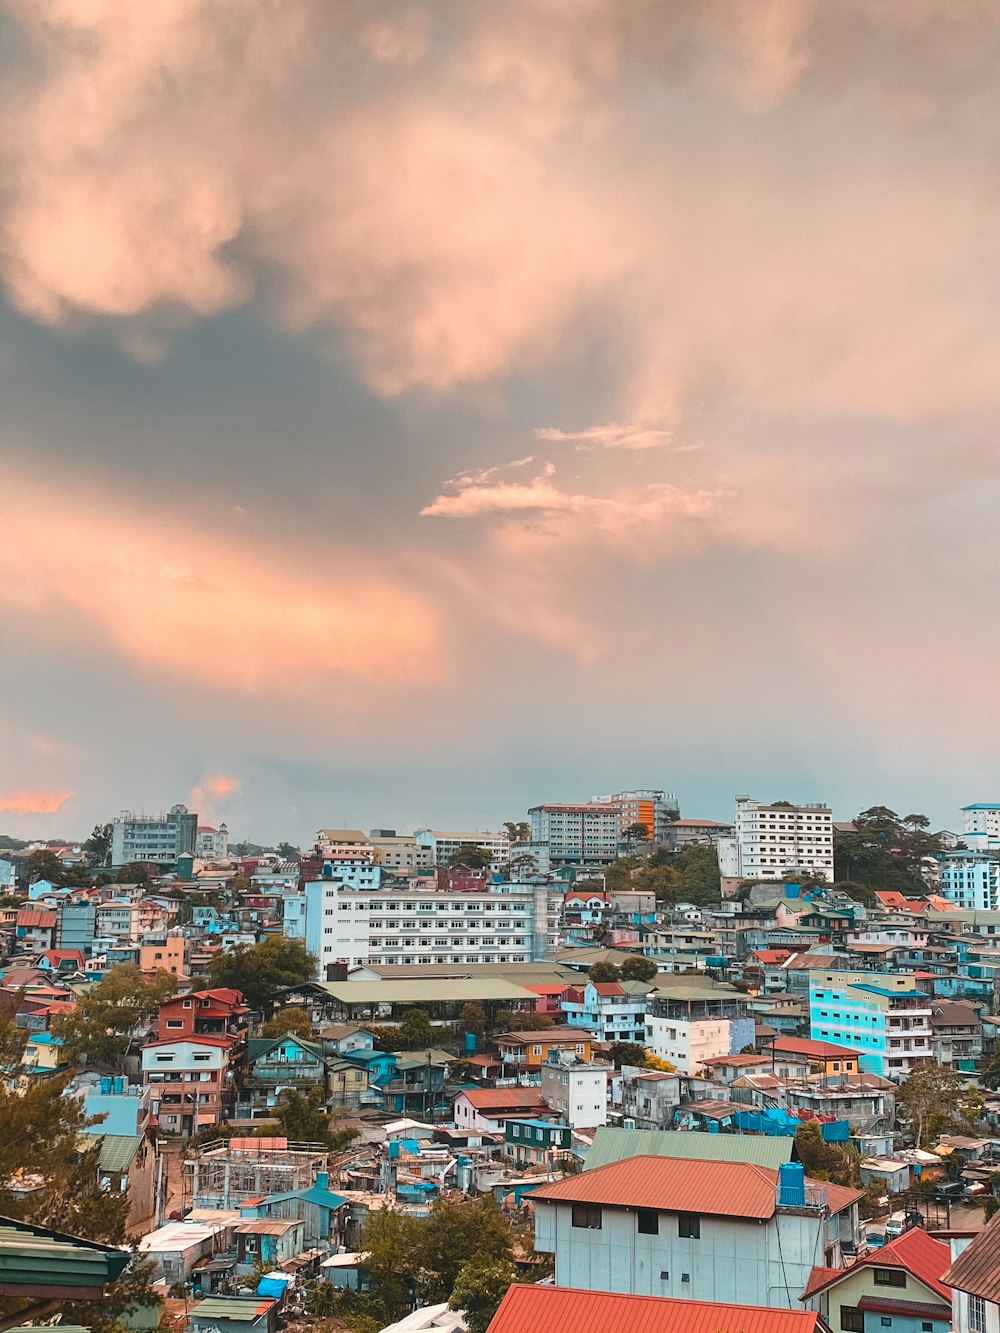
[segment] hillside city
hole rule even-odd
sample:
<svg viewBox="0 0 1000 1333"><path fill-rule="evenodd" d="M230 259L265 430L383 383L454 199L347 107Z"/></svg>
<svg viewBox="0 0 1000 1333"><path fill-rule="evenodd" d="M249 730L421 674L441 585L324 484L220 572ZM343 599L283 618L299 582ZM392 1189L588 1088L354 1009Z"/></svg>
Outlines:
<svg viewBox="0 0 1000 1333"><path fill-rule="evenodd" d="M537 1327L631 1328L641 1333L996 1333L1000 1321L1000 921L1000 803L966 804L948 831L881 805L840 820L827 805L736 796L731 823L686 816L671 792L639 788L579 801L543 803L492 831L322 828L311 846L239 844L180 803L158 816L125 811L77 843L0 838L0 1029L5 1077L0 1089L0 1329L37 1327L54 1313L73 1328L277 1333L280 1328L516 1333Z"/></svg>

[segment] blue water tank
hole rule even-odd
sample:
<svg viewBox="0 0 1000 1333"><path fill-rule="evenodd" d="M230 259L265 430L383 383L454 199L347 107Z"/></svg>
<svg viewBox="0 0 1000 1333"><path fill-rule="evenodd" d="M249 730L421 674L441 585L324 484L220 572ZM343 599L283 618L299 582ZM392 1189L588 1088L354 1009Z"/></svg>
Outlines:
<svg viewBox="0 0 1000 1333"><path fill-rule="evenodd" d="M113 1089L114 1093L123 1093L125 1088L125 1081L124 1077L115 1077L114 1080Z"/></svg>
<svg viewBox="0 0 1000 1333"><path fill-rule="evenodd" d="M785 898L792 899L799 897L801 886L798 882L789 881L785 883Z"/></svg>
<svg viewBox="0 0 1000 1333"><path fill-rule="evenodd" d="M475 1033L467 1032L464 1039L465 1052L470 1055L475 1055L477 1048L477 1038Z"/></svg>
<svg viewBox="0 0 1000 1333"><path fill-rule="evenodd" d="M394 1160L400 1158L400 1144L398 1140L393 1140L388 1143L389 1158Z"/></svg>
<svg viewBox="0 0 1000 1333"><path fill-rule="evenodd" d="M803 1207L806 1201L805 1180L805 1174L803 1164L796 1162L783 1163L779 1168L778 1193L778 1206L795 1207Z"/></svg>
<svg viewBox="0 0 1000 1333"><path fill-rule="evenodd" d="M108 1077L102 1076L100 1080L100 1090L101 1094L110 1094L112 1090L112 1078Z"/></svg>

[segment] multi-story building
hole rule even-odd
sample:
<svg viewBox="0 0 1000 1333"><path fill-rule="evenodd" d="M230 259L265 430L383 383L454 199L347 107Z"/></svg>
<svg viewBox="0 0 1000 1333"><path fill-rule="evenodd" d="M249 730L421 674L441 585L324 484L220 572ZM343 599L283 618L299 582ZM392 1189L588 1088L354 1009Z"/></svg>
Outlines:
<svg viewBox="0 0 1000 1333"><path fill-rule="evenodd" d="M375 848L365 834L360 829L319 829L316 835L315 847L322 859L339 865L360 864L373 864L377 858Z"/></svg>
<svg viewBox="0 0 1000 1333"><path fill-rule="evenodd" d="M940 858L940 886L943 896L963 909L982 911L996 911L1000 905L1000 853L988 854L978 851L951 851Z"/></svg>
<svg viewBox="0 0 1000 1333"><path fill-rule="evenodd" d="M679 804L676 795L658 789L635 789L592 798L592 803L617 807L618 814L618 832L620 841L630 840L629 830L640 824L645 826L650 840L659 843L667 842L673 822L679 817Z"/></svg>
<svg viewBox="0 0 1000 1333"><path fill-rule="evenodd" d="M120 866L135 862L151 862L163 865L173 865L179 856L195 854L198 823L198 816L181 804L174 804L166 814L148 816L125 811L113 821L111 845L111 866Z"/></svg>
<svg viewBox="0 0 1000 1333"><path fill-rule="evenodd" d="M228 828L225 823L221 823L218 828L207 826L197 826L194 854L201 858L213 860L225 859L228 855Z"/></svg>
<svg viewBox="0 0 1000 1333"><path fill-rule="evenodd" d="M305 923L304 936L308 951L318 960L321 979L330 964L466 963L543 961L557 941L561 894L544 884L511 884L477 881L477 888L458 892L439 887L436 879L404 891L393 888L358 890L335 879L332 873L304 884Z"/></svg>
<svg viewBox="0 0 1000 1333"><path fill-rule="evenodd" d="M638 1156L596 1167L534 1190L535 1250L554 1255L556 1286L640 1295L681 1297L693 1301L737 1301L795 1310L818 1255L826 1267L841 1266L844 1251L853 1251L859 1240L858 1205L863 1192L806 1178L801 1164L789 1163L775 1171L748 1161L687 1160L653 1156Z"/></svg>
<svg viewBox="0 0 1000 1333"><path fill-rule="evenodd" d="M368 839L374 848L379 863L389 870L411 871L431 867L434 863L432 848L427 844L419 843L413 835L400 835L393 829L371 829Z"/></svg>
<svg viewBox="0 0 1000 1333"><path fill-rule="evenodd" d="M1000 850L1000 803L977 803L962 808L962 840L968 849L977 851L992 850Z"/></svg>
<svg viewBox="0 0 1000 1333"><path fill-rule="evenodd" d="M720 838L718 844L720 871L724 877L748 880L780 880L790 874L806 875L832 882L834 878L832 812L828 806L816 802L797 806L785 802L765 804L740 794L736 799L736 813L733 836Z"/></svg>
<svg viewBox="0 0 1000 1333"><path fill-rule="evenodd" d="M651 984L634 980L605 983L588 982L581 988L570 987L560 999L559 1006L569 1025L590 1030L598 1042L629 1042L642 1043L646 1040L645 1021L648 994L652 988Z"/></svg>
<svg viewBox="0 0 1000 1333"><path fill-rule="evenodd" d="M1000 1333L1000 1289L997 1282L997 1274L1000 1270L1000 1225L994 1222L977 1232L971 1241L964 1237L957 1237L951 1241L953 1262L941 1277L942 1283L952 1291L952 1327L955 1333Z"/></svg>
<svg viewBox="0 0 1000 1333"><path fill-rule="evenodd" d="M557 1054L541 1066L541 1092L551 1110L558 1112L563 1121L575 1129L591 1129L607 1123L608 1077L611 1067L605 1064L578 1060L572 1057L561 1057Z"/></svg>
<svg viewBox="0 0 1000 1333"><path fill-rule="evenodd" d="M227 1036L169 1036L147 1043L142 1050L143 1083L151 1088L151 1110L154 1121L167 1133L187 1135L196 1131L198 1127L218 1123L224 1116L232 1099L230 1076L230 1058L235 1038Z"/></svg>
<svg viewBox="0 0 1000 1333"><path fill-rule="evenodd" d="M952 1327L951 1293L941 1279L951 1260L949 1244L933 1238L918 1226L866 1255L845 1269L816 1268L803 1293L803 1301L818 1309L827 1327L839 1330L879 1331L888 1327L900 1333L918 1333L922 1330L945 1333Z"/></svg>
<svg viewBox="0 0 1000 1333"><path fill-rule="evenodd" d="M597 866L611 863L617 859L620 839L620 822L618 806L604 802L540 804L528 811L531 828L531 842L527 851L534 856L536 848L548 867L571 866Z"/></svg>
<svg viewBox="0 0 1000 1333"><path fill-rule="evenodd" d="M161 1004L157 1024L157 1032L160 1037L217 1036L235 1037L246 1028L248 1009L239 990L228 988L215 988L172 997Z"/></svg>
<svg viewBox="0 0 1000 1333"><path fill-rule="evenodd" d="M510 862L510 839L505 833L446 831L423 828L416 830L413 836L415 843L429 852L431 865L447 866L461 847L474 846L490 856L490 872L501 873Z"/></svg>
<svg viewBox="0 0 1000 1333"><path fill-rule="evenodd" d="M895 1080L901 1079L923 1063L933 1060L932 1002L929 996L919 989L914 976L883 973L835 971L810 973L810 1030L812 1038L846 1045L858 1052L860 1069Z"/></svg>
<svg viewBox="0 0 1000 1333"><path fill-rule="evenodd" d="M705 1061L710 1058L739 1052L755 1041L755 1021L748 1013L744 999L738 991L701 982L690 986L685 978L661 987L649 996L645 1018L645 1044L658 1056L669 1061L680 1073L699 1074Z"/></svg>

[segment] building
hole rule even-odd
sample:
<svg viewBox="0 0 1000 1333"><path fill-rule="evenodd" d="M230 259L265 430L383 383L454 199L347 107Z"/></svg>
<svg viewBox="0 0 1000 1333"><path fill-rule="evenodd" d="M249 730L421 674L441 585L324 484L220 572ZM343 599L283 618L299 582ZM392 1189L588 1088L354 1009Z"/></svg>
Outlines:
<svg viewBox="0 0 1000 1333"><path fill-rule="evenodd" d="M644 1043L646 1039L645 1018L648 994L653 988L650 983L635 981L600 983L589 981L581 988L569 988L560 999L560 1007L569 1025L590 1030L598 1042L627 1042Z"/></svg>
<svg viewBox="0 0 1000 1333"><path fill-rule="evenodd" d="M506 1155L513 1158L518 1167L542 1164L553 1166L566 1161L572 1153L572 1130L569 1125L528 1118L506 1120L504 1130Z"/></svg>
<svg viewBox="0 0 1000 1333"><path fill-rule="evenodd" d="M528 851L535 855L535 848L540 855L540 863L552 868L566 866L598 866L608 864L617 859L620 839L620 824L619 811L616 805L598 801L578 804L552 803L538 805L528 811L531 828L531 842Z"/></svg>
<svg viewBox="0 0 1000 1333"><path fill-rule="evenodd" d="M476 847L490 856L489 870L493 873L501 873L510 862L510 841L507 834L492 832L468 832L435 830L423 828L416 830L413 836L417 845L425 850L430 857L430 863L437 866L447 866L460 848L470 846Z"/></svg>
<svg viewBox="0 0 1000 1333"><path fill-rule="evenodd" d="M607 1123L608 1101L608 1076L612 1068L606 1064L578 1060L574 1057L562 1057L558 1055L541 1065L541 1092L549 1107L574 1129L592 1129Z"/></svg>
<svg viewBox="0 0 1000 1333"><path fill-rule="evenodd" d="M720 869L722 876L749 880L781 880L787 875L796 874L830 882L834 880L832 811L822 803L810 803L796 806L786 802L766 804L740 794L736 799L736 811L733 836L718 839Z"/></svg>
<svg viewBox="0 0 1000 1333"><path fill-rule="evenodd" d="M952 1292L952 1323L955 1333L1000 1333L1000 1217L995 1217L967 1244L964 1239L952 1240L954 1260L942 1277L942 1281Z"/></svg>
<svg viewBox="0 0 1000 1333"><path fill-rule="evenodd" d="M574 1290L553 1286L515 1284L508 1288L487 1333L537 1333L579 1333L583 1330L627 1330L631 1333L818 1333L817 1317L814 1311L781 1310L662 1297L614 1295L602 1291Z"/></svg>
<svg viewBox="0 0 1000 1333"><path fill-rule="evenodd" d="M176 976L186 976L188 972L188 940L179 932L147 936L139 947L139 968L145 972L165 971Z"/></svg>
<svg viewBox="0 0 1000 1333"><path fill-rule="evenodd" d="M194 851L196 857L211 860L222 860L228 857L228 827L224 822L216 828L206 825L197 827Z"/></svg>
<svg viewBox="0 0 1000 1333"><path fill-rule="evenodd" d="M717 847L721 837L733 837L733 826L719 821L699 818L680 818L671 823L668 839L671 846L681 849L687 846L698 845Z"/></svg>
<svg viewBox="0 0 1000 1333"><path fill-rule="evenodd" d="M379 863L387 869L410 872L429 867L434 864L433 851L430 845L418 842L414 835L400 835L393 829L372 829L369 834L369 840L375 851Z"/></svg>
<svg viewBox="0 0 1000 1333"><path fill-rule="evenodd" d="M631 841L630 829L639 824L646 826L649 841L664 843L668 841L674 823L679 817L679 804L676 796L659 789L635 789L592 798L592 803L613 806L617 809L619 842Z"/></svg>
<svg viewBox="0 0 1000 1333"><path fill-rule="evenodd" d="M685 984L689 978L661 986L648 996L645 1020L645 1044L659 1057L668 1060L680 1073L695 1074L700 1072L705 1061L713 1057L737 1053L755 1043L755 1021L748 1013L744 999L738 991L696 979L696 985Z"/></svg>
<svg viewBox="0 0 1000 1333"><path fill-rule="evenodd" d="M238 1118L253 1118L256 1113L272 1110L277 1104L281 1092L288 1089L304 1092L316 1087L321 1092L325 1103L328 1093L328 1067L332 1059L324 1055L321 1046L289 1033L277 1038L250 1038L247 1044L247 1067L237 1108Z"/></svg>
<svg viewBox="0 0 1000 1333"><path fill-rule="evenodd" d="M205 1036L224 1036L233 1037L246 1027L248 1008L244 1003L242 992L231 988L215 988L172 997L162 1003L157 1023L157 1032L160 1037Z"/></svg>
<svg viewBox="0 0 1000 1333"><path fill-rule="evenodd" d="M977 803L962 808L962 830L961 839L970 850L979 851L1000 849L1000 803Z"/></svg>
<svg viewBox="0 0 1000 1333"><path fill-rule="evenodd" d="M829 1076L853 1076L859 1072L859 1053L851 1048L824 1041L785 1036L781 1036L770 1042L763 1048L770 1059L769 1070L783 1077L794 1077L799 1074L820 1073ZM795 1068L798 1059L805 1063L805 1069Z"/></svg>
<svg viewBox="0 0 1000 1333"><path fill-rule="evenodd" d="M151 1113L153 1121L167 1134L189 1135L202 1126L218 1123L228 1113L232 1099L230 1060L234 1037L205 1035L199 1036L162 1037L145 1045L142 1050L141 1063L144 1084L151 1089Z"/></svg>
<svg viewBox="0 0 1000 1333"><path fill-rule="evenodd" d="M814 1269L800 1299L818 1311L830 1329L844 1333L881 1333L886 1327L901 1333L948 1333L952 1312L951 1292L941 1279L951 1260L950 1247L916 1227L863 1257L847 1269L820 1267Z"/></svg>
<svg viewBox="0 0 1000 1333"><path fill-rule="evenodd" d="M538 1087L502 1087L480 1089L468 1088L459 1093L454 1102L454 1121L457 1130L466 1132L504 1134L506 1122L511 1119L537 1118L549 1109Z"/></svg>
<svg viewBox="0 0 1000 1333"><path fill-rule="evenodd" d="M1000 908L1000 853L986 854L982 851L956 851L949 852L940 858L940 884L942 896L963 909L981 911L994 911Z"/></svg>
<svg viewBox="0 0 1000 1333"><path fill-rule="evenodd" d="M970 1073L974 1071L983 1054L983 1030L981 1014L985 1004L966 1001L935 1001L931 1016L933 1058L940 1064L954 1066L957 1070Z"/></svg>
<svg viewBox="0 0 1000 1333"><path fill-rule="evenodd" d="M535 1249L554 1256L556 1285L593 1290L716 1302L736 1301L795 1310L819 1254L828 1267L841 1267L844 1250L853 1250L859 1239L858 1205L863 1192L806 1178L800 1163L789 1163L775 1170L744 1161L685 1160L638 1155L539 1187L531 1196L535 1211Z"/></svg>
<svg viewBox="0 0 1000 1333"><path fill-rule="evenodd" d="M859 1053L860 1070L899 1081L922 1063L933 1059L932 1005L929 996L919 989L913 976L882 973L819 972L810 974L810 1031L812 1038L847 1046Z"/></svg>
<svg viewBox="0 0 1000 1333"><path fill-rule="evenodd" d="M135 862L147 862L173 866L181 855L194 855L197 837L198 816L181 804L174 804L166 814L147 816L124 810L113 822L111 845L111 866L120 866Z"/></svg>
<svg viewBox="0 0 1000 1333"><path fill-rule="evenodd" d="M565 1027L556 1027L547 1029L508 1033L497 1035L495 1039L501 1063L517 1071L531 1071L540 1072L543 1064L559 1055L563 1055L588 1062L592 1054L592 1034L584 1030Z"/></svg>
<svg viewBox="0 0 1000 1333"><path fill-rule="evenodd" d="M322 858L338 864L373 864L376 858L375 849L366 835L360 829L330 829L318 829L315 840L315 848Z"/></svg>
<svg viewBox="0 0 1000 1333"><path fill-rule="evenodd" d="M512 884L477 881L477 887L459 892L437 887L437 881L419 882L409 890L390 888L366 891L345 886L331 875L305 883L305 943L310 953L319 960L319 977L326 977L330 965L512 963L545 960L555 943L558 927L559 895L543 884Z"/></svg>

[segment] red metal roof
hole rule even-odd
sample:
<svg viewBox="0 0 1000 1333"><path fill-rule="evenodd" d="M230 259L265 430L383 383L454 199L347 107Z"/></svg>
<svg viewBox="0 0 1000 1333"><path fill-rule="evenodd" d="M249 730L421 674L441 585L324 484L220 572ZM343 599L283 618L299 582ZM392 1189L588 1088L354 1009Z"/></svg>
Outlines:
<svg viewBox="0 0 1000 1333"><path fill-rule="evenodd" d="M489 1333L815 1333L818 1317L814 1311L783 1310L668 1298L572 1289L563 1287L515 1284L509 1288L489 1327Z"/></svg>
<svg viewBox="0 0 1000 1333"><path fill-rule="evenodd" d="M963 1249L956 1260L943 1275L943 1280L947 1285L995 1303L1000 1302L1000 1215L998 1215Z"/></svg>
<svg viewBox="0 0 1000 1333"><path fill-rule="evenodd" d="M951 1323L951 1304L941 1305L928 1302L919 1302L883 1297L864 1295L858 1302L858 1308L875 1313L892 1315L896 1314L913 1318L937 1320Z"/></svg>
<svg viewBox="0 0 1000 1333"><path fill-rule="evenodd" d="M545 1104L540 1090L536 1088L515 1088L465 1089L462 1094L477 1111L488 1111L492 1109L509 1109L540 1106Z"/></svg>
<svg viewBox="0 0 1000 1333"><path fill-rule="evenodd" d="M791 1054L799 1054L807 1057L820 1058L858 1057L859 1052L853 1048L818 1040L788 1037L778 1037L771 1045L775 1051Z"/></svg>
<svg viewBox="0 0 1000 1333"><path fill-rule="evenodd" d="M57 920L57 914L52 910L23 908L18 910L16 921L17 927L55 927Z"/></svg>
<svg viewBox="0 0 1000 1333"><path fill-rule="evenodd" d="M943 1302L950 1303L950 1292L942 1277L951 1262L951 1254L949 1245L933 1238L923 1228L913 1228L846 1269L814 1268L801 1298L804 1300L834 1284L860 1267L889 1268L902 1268L941 1298Z"/></svg>
<svg viewBox="0 0 1000 1333"><path fill-rule="evenodd" d="M575 1202L767 1220L775 1214L778 1171L746 1162L691 1160L640 1155L614 1162L556 1182L531 1192L532 1201ZM810 1182L825 1188L830 1211L836 1214L864 1193L825 1182Z"/></svg>

